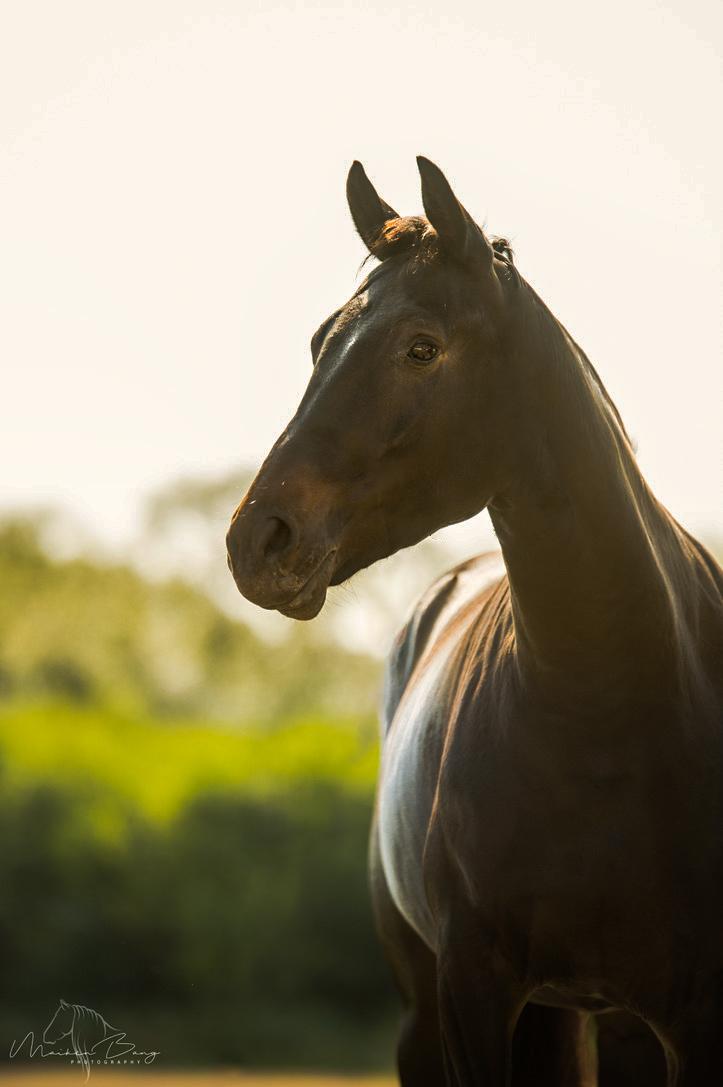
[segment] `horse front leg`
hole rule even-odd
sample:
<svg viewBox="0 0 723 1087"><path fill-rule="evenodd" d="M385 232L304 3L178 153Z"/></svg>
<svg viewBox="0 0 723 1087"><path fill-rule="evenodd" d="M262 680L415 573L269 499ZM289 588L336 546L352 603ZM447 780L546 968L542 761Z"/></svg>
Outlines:
<svg viewBox="0 0 723 1087"><path fill-rule="evenodd" d="M664 1051L659 1039L645 1021L629 1012L616 1011L597 1014L598 1081L599 1087L666 1087L666 1063Z"/></svg>
<svg viewBox="0 0 723 1087"><path fill-rule="evenodd" d="M515 1030L512 1058L512 1087L623 1087L622 1082L598 1083L597 1066L596 1026L594 1016L587 1013L544 1006L528 1003L522 1011ZM647 1087L647 1081L642 1079L635 1082L635 1087Z"/></svg>
<svg viewBox="0 0 723 1087"><path fill-rule="evenodd" d="M397 1063L401 1087L444 1087L444 1074L437 1002L437 973L435 956L400 914L391 897L381 862L375 817L370 840L370 880L376 928L405 1006L397 1048Z"/></svg>
<svg viewBox="0 0 723 1087"><path fill-rule="evenodd" d="M448 924L438 952L438 999L440 1028L445 1071L449 1087L510 1087L512 1068L512 1041L517 1019L524 1004L526 995L511 973L499 961L494 948L481 945L473 927Z"/></svg>

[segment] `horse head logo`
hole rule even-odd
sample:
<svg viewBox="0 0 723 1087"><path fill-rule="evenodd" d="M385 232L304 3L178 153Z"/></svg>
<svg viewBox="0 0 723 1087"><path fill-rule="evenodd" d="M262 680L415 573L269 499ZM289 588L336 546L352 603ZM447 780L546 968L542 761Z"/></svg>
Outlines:
<svg viewBox="0 0 723 1087"><path fill-rule="evenodd" d="M56 1045L67 1039L66 1043L73 1051L77 1060L85 1070L87 1080L90 1073L90 1058L94 1050L100 1043L118 1036L122 1034L94 1010L79 1004L70 1004L61 998L58 1007L43 1032L43 1043L50 1045Z"/></svg>

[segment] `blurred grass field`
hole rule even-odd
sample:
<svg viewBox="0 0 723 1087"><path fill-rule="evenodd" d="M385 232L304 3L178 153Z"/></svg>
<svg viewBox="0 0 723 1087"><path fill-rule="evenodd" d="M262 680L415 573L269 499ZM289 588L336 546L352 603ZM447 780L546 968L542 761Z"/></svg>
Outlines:
<svg viewBox="0 0 723 1087"><path fill-rule="evenodd" d="M361 728L359 720L297 718L279 723L275 729L247 727L243 730L210 726L207 721L188 719L158 721L148 716L132 715L108 708L88 707L46 701L27 705L0 705L0 743L6 788L24 787L42 780L68 786L93 783L94 802L86 811L98 833L109 827L120 806L158 823L173 819L196 796L207 791L222 791L261 798L279 793L305 779L336 784L352 794L367 795L373 790L378 762L377 729Z"/></svg>

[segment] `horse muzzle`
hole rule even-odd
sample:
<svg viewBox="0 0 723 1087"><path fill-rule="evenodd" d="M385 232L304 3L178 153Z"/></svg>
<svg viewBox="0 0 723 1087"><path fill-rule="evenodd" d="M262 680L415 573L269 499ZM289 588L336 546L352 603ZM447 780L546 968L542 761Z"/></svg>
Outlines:
<svg viewBox="0 0 723 1087"><path fill-rule="evenodd" d="M287 511L265 508L247 495L234 515L226 539L229 566L239 592L252 603L269 610L276 610L289 617L301 620L313 619L321 610L335 569L336 549L324 537L310 539L308 531L303 533L298 519ZM313 524L314 520L311 515L304 520Z"/></svg>

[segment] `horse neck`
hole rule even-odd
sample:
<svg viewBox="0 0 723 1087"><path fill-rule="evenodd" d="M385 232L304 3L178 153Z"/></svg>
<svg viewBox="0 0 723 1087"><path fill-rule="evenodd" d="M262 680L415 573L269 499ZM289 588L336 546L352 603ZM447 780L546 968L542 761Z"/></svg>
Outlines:
<svg viewBox="0 0 723 1087"><path fill-rule="evenodd" d="M598 683L602 692L634 675L638 684L660 667L658 648L661 636L676 618L668 558L678 545L680 530L647 488L618 414L587 358L532 291L526 287L520 332L510 359L515 424L510 430L506 482L490 504L490 512L504 555L510 583L518 658L524 670L554 683L563 676L569 691L578 679L585 690Z"/></svg>

